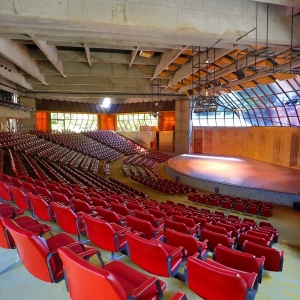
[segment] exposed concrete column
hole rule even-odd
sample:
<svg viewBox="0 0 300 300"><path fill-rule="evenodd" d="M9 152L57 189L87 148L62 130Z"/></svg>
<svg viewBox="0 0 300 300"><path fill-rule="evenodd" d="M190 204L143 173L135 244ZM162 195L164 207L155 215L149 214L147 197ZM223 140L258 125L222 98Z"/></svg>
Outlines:
<svg viewBox="0 0 300 300"><path fill-rule="evenodd" d="M35 112L30 112L32 113L27 113L29 114L28 118L23 118L22 125L20 129L20 132L23 133L29 133L29 130L33 130L35 129L35 125L36 119ZM36 108L35 98L29 98L20 96L20 104L21 104L29 108Z"/></svg>
<svg viewBox="0 0 300 300"><path fill-rule="evenodd" d="M4 117L0 117L0 132L8 132L7 123L7 119Z"/></svg>
<svg viewBox="0 0 300 300"><path fill-rule="evenodd" d="M175 129L175 153L177 154L188 153L192 152L192 126L190 116L190 100L185 100L175 101L175 118L176 122Z"/></svg>

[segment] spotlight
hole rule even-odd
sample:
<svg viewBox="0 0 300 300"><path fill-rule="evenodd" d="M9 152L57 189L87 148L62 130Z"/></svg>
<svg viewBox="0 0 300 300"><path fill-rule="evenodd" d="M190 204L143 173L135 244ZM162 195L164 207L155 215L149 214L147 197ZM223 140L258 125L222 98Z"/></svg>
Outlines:
<svg viewBox="0 0 300 300"><path fill-rule="evenodd" d="M244 72L241 70L237 70L235 73L236 77L237 75L238 80L240 80L244 78L245 76Z"/></svg>
<svg viewBox="0 0 300 300"><path fill-rule="evenodd" d="M207 57L204 62L204 63L209 64L210 62L210 60L208 56Z"/></svg>

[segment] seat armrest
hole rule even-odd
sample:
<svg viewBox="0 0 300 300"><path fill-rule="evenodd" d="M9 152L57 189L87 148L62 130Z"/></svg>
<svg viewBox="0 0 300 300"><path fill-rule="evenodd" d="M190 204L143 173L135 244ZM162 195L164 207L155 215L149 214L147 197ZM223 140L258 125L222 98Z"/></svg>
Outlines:
<svg viewBox="0 0 300 300"><path fill-rule="evenodd" d="M131 300L135 299L141 296L147 290L152 288L153 284L155 284L158 292L158 299L162 299L163 295L162 289L161 288L160 283L158 279L154 277L150 277L149 279L140 286L133 291L132 293L133 294L129 296L128 299Z"/></svg>
<svg viewBox="0 0 300 300"><path fill-rule="evenodd" d="M257 273L253 272L252 273L248 283L247 282L247 286L253 289L255 285L257 278Z"/></svg>
<svg viewBox="0 0 300 300"><path fill-rule="evenodd" d="M173 257L180 252L184 253L183 254L183 257L185 257L185 255L184 248L181 246L178 247L172 251L169 255L169 257Z"/></svg>

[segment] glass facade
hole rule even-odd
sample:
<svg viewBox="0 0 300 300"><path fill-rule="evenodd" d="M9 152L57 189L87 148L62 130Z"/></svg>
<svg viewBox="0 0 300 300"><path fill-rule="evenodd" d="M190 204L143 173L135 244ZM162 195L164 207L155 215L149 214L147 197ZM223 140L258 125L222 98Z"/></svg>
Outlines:
<svg viewBox="0 0 300 300"><path fill-rule="evenodd" d="M158 126L158 120L153 115L145 113L142 113L138 114L121 114L117 115L117 119L118 129L120 131L140 131L140 126Z"/></svg>
<svg viewBox="0 0 300 300"><path fill-rule="evenodd" d="M300 77L298 74L297 77L283 81L276 80L275 82L267 85L257 85L256 87L227 93L222 93L217 99L217 108L214 112L203 111L198 112L192 107L192 120L193 126L299 126L300 106Z"/></svg>
<svg viewBox="0 0 300 300"><path fill-rule="evenodd" d="M56 130L61 132L66 130L73 131L78 133L85 130L97 130L97 115L95 114L84 114L64 113L51 113L51 130Z"/></svg>

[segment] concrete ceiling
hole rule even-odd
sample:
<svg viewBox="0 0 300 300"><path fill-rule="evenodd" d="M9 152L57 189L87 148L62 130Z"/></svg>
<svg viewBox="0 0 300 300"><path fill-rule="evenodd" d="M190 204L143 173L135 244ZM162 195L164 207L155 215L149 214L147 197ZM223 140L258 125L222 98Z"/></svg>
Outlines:
<svg viewBox="0 0 300 300"><path fill-rule="evenodd" d="M223 79L223 87L218 87L217 91L227 87L270 75L271 71L265 72L264 68L256 70L241 80L226 78L240 68L266 60L266 55L279 60L279 68L288 70L299 66L300 36L299 31L295 29L291 40L291 29L292 13L294 29L300 28L299 1L279 0L275 1L229 0L183 0L139 0L104 0L100 1L68 0L64 1L40 0L23 1L11 0L0 0L0 89L17 90L24 95L37 98L70 100L87 99L91 101L104 97L120 98L149 98L151 80L161 79L162 99L179 99L188 97L188 90L192 88L191 77L197 63L204 73L203 80ZM140 56L144 53L152 52L153 56L149 58ZM248 53L246 57L236 56L236 53ZM210 64L202 63L209 56ZM291 43L295 54L290 53ZM192 51L196 45L198 53Z"/></svg>

